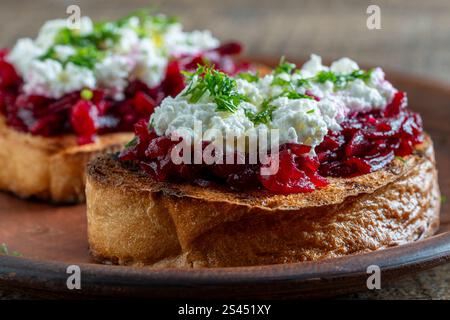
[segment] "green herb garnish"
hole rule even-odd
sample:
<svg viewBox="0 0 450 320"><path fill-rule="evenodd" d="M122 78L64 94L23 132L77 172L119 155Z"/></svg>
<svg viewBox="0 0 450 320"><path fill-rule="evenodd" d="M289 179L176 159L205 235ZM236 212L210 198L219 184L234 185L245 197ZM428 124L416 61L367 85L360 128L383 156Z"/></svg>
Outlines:
<svg viewBox="0 0 450 320"><path fill-rule="evenodd" d="M293 90L285 90L285 91L276 97L276 98L281 97L286 97L290 99L305 99L314 100L314 98L308 95L299 93L297 91Z"/></svg>
<svg viewBox="0 0 450 320"><path fill-rule="evenodd" d="M238 74L238 77L242 79L252 83L253 82L258 82L259 80L259 75L258 73L254 74L249 72L243 72Z"/></svg>
<svg viewBox="0 0 450 320"><path fill-rule="evenodd" d="M78 66L90 69L92 70L97 62L101 61L106 55L104 51L101 51L96 48L92 46L88 46L84 47L75 47L75 54L71 55L67 59L63 60L58 59L54 47L49 48L46 53L38 58L43 61L48 59L57 60L65 66L70 62Z"/></svg>
<svg viewBox="0 0 450 320"><path fill-rule="evenodd" d="M17 257L23 256L22 253L18 252L19 251L14 251L10 253L7 245L5 244L7 243L2 243L0 246L0 255L5 255L9 256L9 255Z"/></svg>
<svg viewBox="0 0 450 320"><path fill-rule="evenodd" d="M395 160L396 159L400 161L405 164L406 163L406 159L404 159L404 158L399 156L395 156Z"/></svg>
<svg viewBox="0 0 450 320"><path fill-rule="evenodd" d="M291 86L291 82L280 77L275 77L272 81L271 85L274 86L282 86L280 87L287 86Z"/></svg>
<svg viewBox="0 0 450 320"><path fill-rule="evenodd" d="M261 111L257 112L256 113L250 110L245 110L245 114L249 120L253 122L255 125L269 123L272 119L272 114L276 109L276 107L270 104L273 100L274 99L268 99L262 102Z"/></svg>
<svg viewBox="0 0 450 320"><path fill-rule="evenodd" d="M0 254L8 255L9 253L8 247L7 247L6 243L2 243L0 246Z"/></svg>
<svg viewBox="0 0 450 320"><path fill-rule="evenodd" d="M370 79L373 69L367 71L361 70L356 70L348 74L339 74L329 71L324 70L317 73L314 77L301 79L296 80L296 87L310 87L312 82L316 82L322 84L330 81L334 84L336 89L342 89L346 87L348 83L357 79L360 79L364 81L368 81ZM286 73L290 75L300 70L295 70L295 64L290 63L285 61L283 56L280 63L275 69L273 73L274 77L272 84L273 85L284 87L289 86L294 90L293 85L290 81L286 80L279 76L280 75Z"/></svg>
<svg viewBox="0 0 450 320"><path fill-rule="evenodd" d="M124 17L116 21L115 23L118 27L122 27L128 24L132 18L137 17L139 20L139 30L136 30L138 34L142 33L142 35L148 35L147 28L150 24L156 28L161 31L165 31L169 27L179 21L177 17L161 15L154 15L154 9L150 7L151 8L146 8L135 11Z"/></svg>
<svg viewBox="0 0 450 320"><path fill-rule="evenodd" d="M151 15L149 10L145 9L133 13L124 18L114 21L95 22L91 33L84 34L80 34L79 30L67 28L67 27L60 29L55 36L53 45L38 59L43 60L49 59L56 60L65 65L70 62L81 67L87 68L92 70L97 62L101 61L106 55L105 51L109 49L119 41L121 37L119 29L128 23L132 17L137 17L139 21L138 26L132 26L140 37L154 36L154 30L156 33L165 31L171 25L177 21L176 18L159 15ZM61 45L72 46L76 52L72 55L63 61L58 58L55 51L56 45Z"/></svg>
<svg viewBox="0 0 450 320"><path fill-rule="evenodd" d="M80 93L80 97L85 100L91 100L93 97L93 91L89 89L83 89Z"/></svg>
<svg viewBox="0 0 450 320"><path fill-rule="evenodd" d="M269 99L264 100L261 106L261 110L255 113L250 110L245 111L246 116L256 125L259 124L265 124L271 121L273 112L276 108L271 102L281 97L286 97L289 99L314 99L313 97L303 94L299 93L294 90L290 90L286 89L280 94Z"/></svg>
<svg viewBox="0 0 450 320"><path fill-rule="evenodd" d="M276 75L283 74L281 73L293 74L291 73L295 70L296 66L295 64L285 61L285 57L283 56L280 60L280 61L277 67L275 68L274 73Z"/></svg>
<svg viewBox="0 0 450 320"><path fill-rule="evenodd" d="M134 138L133 136L133 139L127 143L126 143L124 147L127 148L133 147L137 144L138 140L139 139L135 136Z"/></svg>
<svg viewBox="0 0 450 320"><path fill-rule="evenodd" d="M345 88L349 82L353 81L357 79L360 79L367 82L370 78L372 70L367 71L361 70L356 70L348 74L337 74L330 71L321 71L313 78L311 80L316 82L323 83L330 81L339 89Z"/></svg>
<svg viewBox="0 0 450 320"><path fill-rule="evenodd" d="M235 80L224 73L214 69L213 67L198 66L198 68L196 72L188 76L190 83L188 87L183 94L183 96L189 96L189 103L197 103L205 93L208 92L210 96L217 105L217 111L225 111L232 112L236 111L241 102L248 101L247 97L237 92L237 86Z"/></svg>

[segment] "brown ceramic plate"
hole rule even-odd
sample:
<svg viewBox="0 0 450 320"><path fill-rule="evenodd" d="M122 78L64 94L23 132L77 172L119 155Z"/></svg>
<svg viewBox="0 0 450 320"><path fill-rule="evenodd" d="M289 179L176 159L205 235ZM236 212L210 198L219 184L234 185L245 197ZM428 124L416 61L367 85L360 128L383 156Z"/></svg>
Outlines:
<svg viewBox="0 0 450 320"><path fill-rule="evenodd" d="M401 276L436 266L450 260L450 209L448 203L443 203L441 213L441 228L436 236L415 243L373 252L314 262L254 267L188 270L138 268L100 265L93 263L89 256L86 232L85 205L58 207L40 203L23 201L6 194L0 194L0 243L7 243L10 252L18 250L24 257L0 256L0 286L32 292L42 296L142 297L235 298L275 298L331 296L358 290L366 290L367 270L368 265L378 265L381 269L381 280L385 283ZM442 195L450 195L450 87L410 76L388 73L388 78L399 88L408 92L411 108L422 113L426 129L432 135L435 145ZM66 268L73 263L81 267L81 290L68 290L66 284L67 277Z"/></svg>

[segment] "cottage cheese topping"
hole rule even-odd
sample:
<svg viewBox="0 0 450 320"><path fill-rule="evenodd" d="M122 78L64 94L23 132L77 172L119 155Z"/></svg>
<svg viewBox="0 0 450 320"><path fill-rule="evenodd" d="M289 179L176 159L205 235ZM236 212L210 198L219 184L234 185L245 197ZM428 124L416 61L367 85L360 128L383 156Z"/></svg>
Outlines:
<svg viewBox="0 0 450 320"><path fill-rule="evenodd" d="M19 40L6 59L13 64L26 83L24 89L27 94L37 94L56 99L75 90L98 87L110 89L118 100L122 97L122 93L130 78L140 79L150 87L157 86L163 79L170 56L182 56L188 54L194 54L219 46L219 41L208 31L199 31L187 32L183 31L181 24L161 15L141 17L134 16L114 22L94 23L87 16L81 19L80 29L69 30L64 19L48 21L44 24L35 40L27 38Z"/></svg>
<svg viewBox="0 0 450 320"><path fill-rule="evenodd" d="M35 61L29 64L27 72L28 76L23 88L26 93L32 93L38 95L54 97L59 97L66 93L71 92L85 88L94 88L96 84L96 80L92 71L88 69L80 67L70 62L64 67L61 64L54 60L47 60L43 61Z"/></svg>
<svg viewBox="0 0 450 320"><path fill-rule="evenodd" d="M323 83L311 82L309 90L311 93L320 98L332 99L336 97L344 104L347 110L344 112L366 112L371 110L384 108L392 99L397 90L389 82L384 79L385 75L381 68L376 68L371 71L368 81L361 79L355 79L349 83L343 90L337 90L335 84L329 80ZM313 77L322 71L328 72L329 71L337 75L342 75L349 74L360 69L357 63L348 58L342 58L332 63L330 67L322 65L321 57L316 55L311 55L310 60L304 64L300 71L292 76L293 81Z"/></svg>
<svg viewBox="0 0 450 320"><path fill-rule="evenodd" d="M260 78L253 76L234 79L235 92L241 96L241 101L235 110L221 111L213 95L208 91L201 91L201 78L194 76L190 85L175 98L166 98L151 117L151 123L158 135L170 135L180 129L187 130L197 139L202 139L198 132L194 132L194 123L199 120L203 124L201 133L211 129L219 130L223 136L233 132L238 138L247 134L252 129L279 129L280 144L288 142L298 143L314 147L321 143L329 130L336 131L341 129L340 124L350 112L363 112L384 108L392 99L396 91L390 83L385 80L383 71L379 68L368 71L361 70L355 62L347 58L343 58L332 63L330 67L324 66L319 56L312 55L310 60L300 69L295 69L291 64L283 63L273 73ZM202 97L193 98L200 91ZM203 140L208 140L208 136L203 136Z"/></svg>

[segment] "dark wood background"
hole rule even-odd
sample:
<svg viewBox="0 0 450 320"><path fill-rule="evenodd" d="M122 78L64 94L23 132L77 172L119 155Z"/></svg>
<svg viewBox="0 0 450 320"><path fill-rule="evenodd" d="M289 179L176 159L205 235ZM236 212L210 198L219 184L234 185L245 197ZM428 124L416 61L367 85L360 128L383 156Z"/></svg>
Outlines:
<svg viewBox="0 0 450 320"><path fill-rule="evenodd" d="M307 58L310 53L318 53L328 60L348 56L365 65L379 65L388 69L425 77L447 83L450 87L450 0L418 0L365 1L357 0L336 1L264 0L155 0L150 3L159 11L179 17L187 29L209 29L222 40L238 39L245 44L247 56L279 56L284 55L297 59ZM150 1L138 0L97 0L93 1L37 0L0 0L0 47L11 46L17 38L28 36L34 37L44 21L51 18L66 17L65 10L69 4L79 4L82 14L97 19L117 18L131 11L149 5ZM445 265L382 287L379 291L354 294L345 298L406 299L450 299L450 265ZM366 26L368 4L378 4L381 9L381 30L369 30ZM28 296L0 287L0 299L23 298Z"/></svg>

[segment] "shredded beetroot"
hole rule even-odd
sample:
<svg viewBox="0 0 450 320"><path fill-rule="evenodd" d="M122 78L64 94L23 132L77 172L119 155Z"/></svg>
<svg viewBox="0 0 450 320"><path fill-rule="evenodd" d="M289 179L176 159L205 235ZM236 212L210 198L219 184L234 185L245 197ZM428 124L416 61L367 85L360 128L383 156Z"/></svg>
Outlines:
<svg viewBox="0 0 450 320"><path fill-rule="evenodd" d="M131 81L125 91L124 100L116 101L104 91L95 89L93 98L89 101L83 100L80 96L80 92L74 92L57 99L51 99L40 96L23 94L23 82L12 65L5 60L8 50L0 50L0 111L6 118L8 125L17 130L43 136L55 136L68 133L75 133L79 143L83 144L93 142L98 134L133 130L133 125L141 119L148 119L157 105L167 96L175 96L185 88L184 78L180 71L194 71L198 65L210 64L223 71L232 75L240 71L248 69L249 65L245 63L237 62L233 57L241 52L242 48L240 44L232 42L214 49L192 56L187 56L174 57L168 64L165 77L161 84L154 88L150 88L140 81Z"/></svg>
<svg viewBox="0 0 450 320"><path fill-rule="evenodd" d="M360 175L381 169L393 160L395 156L407 156L413 152L414 146L423 141L422 128L422 121L419 115L407 109L407 100L404 92L398 92L391 103L382 111L375 111L370 113L350 115L341 125L343 129L338 132L330 132L324 140L316 149L320 163L319 173L323 176L348 177Z"/></svg>
<svg viewBox="0 0 450 320"><path fill-rule="evenodd" d="M278 154L279 170L273 175L261 175L261 168L270 166L270 162L265 165L260 164L252 165L245 159L247 164L185 164L175 165L170 159L171 151L178 142L164 136L160 137L153 131L149 131L146 121L139 121L135 127L136 141L119 155L121 161L133 161L139 164L142 169L153 178L160 181L188 181L204 186L214 183L226 185L236 190L243 190L263 188L273 193L286 194L308 192L327 186L327 177L352 177L379 170L387 165L397 156L406 156L412 153L415 145L423 141L421 116L407 109L406 95L402 92L398 92L391 103L384 110L361 114L352 114L341 124L342 130L335 132L330 131L321 144L315 148L316 157L311 155L311 147L298 144L288 143L281 146ZM203 142L203 150L209 143ZM235 154L235 159L241 155Z"/></svg>

